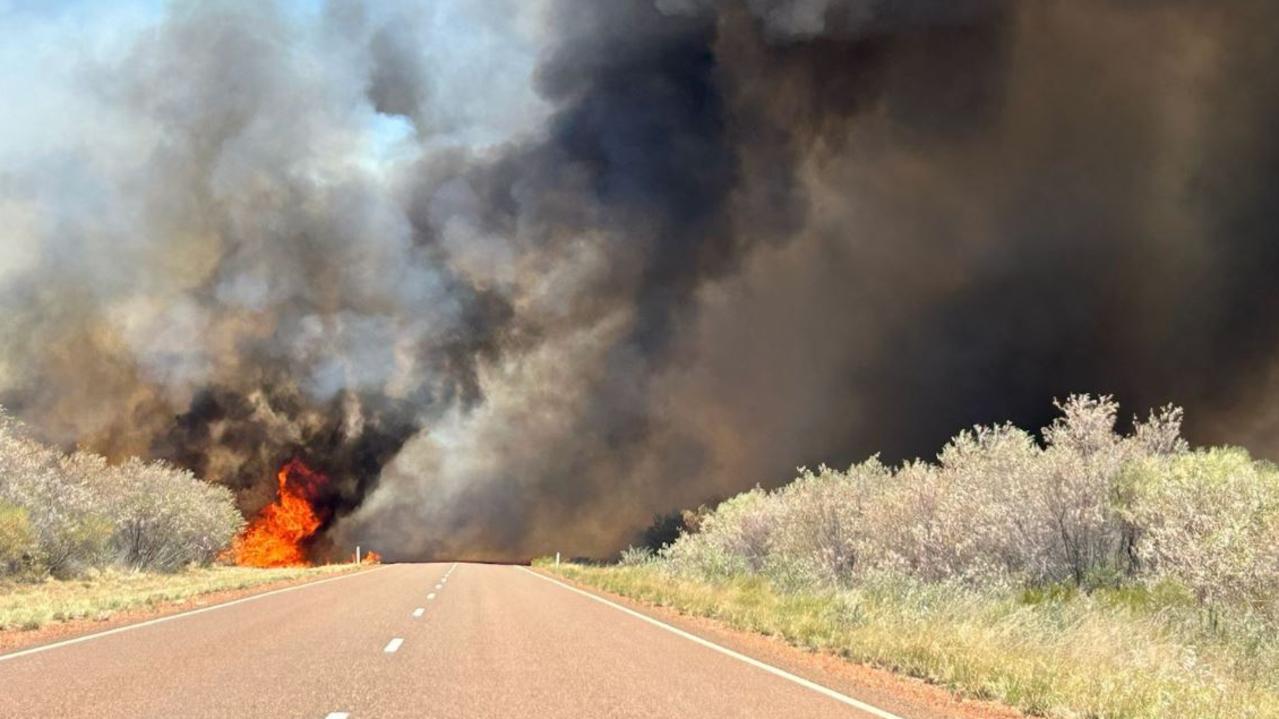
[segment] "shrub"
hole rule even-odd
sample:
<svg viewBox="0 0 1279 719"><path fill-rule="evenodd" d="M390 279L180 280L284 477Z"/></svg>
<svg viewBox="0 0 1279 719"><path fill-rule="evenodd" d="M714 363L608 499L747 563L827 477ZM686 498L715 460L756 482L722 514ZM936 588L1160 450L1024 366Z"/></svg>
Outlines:
<svg viewBox="0 0 1279 719"><path fill-rule="evenodd" d="M1048 531L1038 511L1026 501L1042 486L1041 452L1030 435L1007 424L959 433L943 450L936 465L918 461L905 465L893 475L889 490L882 493L869 516L875 524L872 536L877 537L876 553L884 558L874 564L932 582L954 577L993 582L1012 576L1040 576L1048 573Z"/></svg>
<svg viewBox="0 0 1279 719"><path fill-rule="evenodd" d="M623 566L637 566L651 563L656 560L656 556L652 549L646 546L631 546L621 552L619 564Z"/></svg>
<svg viewBox="0 0 1279 719"><path fill-rule="evenodd" d="M192 563L207 563L213 560L244 524L228 490L200 481L190 473L162 463L147 463L134 459L113 467L102 457L86 452L62 454L27 437L17 423L0 413L0 503L20 509L25 519L28 545L23 561L27 567L61 576L75 575L89 568L117 564L137 569L172 571ZM0 559L0 571L16 572L16 564Z"/></svg>
<svg viewBox="0 0 1279 719"><path fill-rule="evenodd" d="M202 482L189 472L163 463L146 463L133 459L113 469L109 492L117 520L112 545L119 562L135 569L173 571L190 564L208 564L227 546L243 525L243 519L234 506L233 498L227 489Z"/></svg>
<svg viewBox="0 0 1279 719"><path fill-rule="evenodd" d="M683 570L711 576L731 576L739 573L760 571L769 553L773 522L770 516L773 510L767 493L758 488L733 497L720 504L715 511L705 518L698 533L682 535L679 540L662 551L661 555Z"/></svg>
<svg viewBox="0 0 1279 719"><path fill-rule="evenodd" d="M801 468L800 477L768 498L774 510L767 515L775 526L769 529L771 555L767 561L771 575L785 583L808 582L831 585L846 581L864 563L870 539L865 509L870 499L891 477L890 471L875 457L842 473L821 465L816 473Z"/></svg>
<svg viewBox="0 0 1279 719"><path fill-rule="evenodd" d="M697 534L685 532L661 554L672 568L718 577L742 573L764 574L784 585L850 585L868 572L894 572L923 581L957 581L982 585L1071 583L1087 587L1114 584L1137 575L1147 554L1137 546L1151 517L1135 510L1138 496L1126 469L1136 463L1176 464L1188 449L1180 436L1181 410L1169 406L1138 422L1129 436L1116 432L1117 404L1109 397L1074 396L1056 404L1062 414L1042 431L1042 443L1029 433L1007 424L962 431L944 447L935 462L914 461L892 469L874 457L841 473L823 466L816 473L802 469L795 481L775 491L754 490L726 501L699 521Z"/></svg>
<svg viewBox="0 0 1279 719"><path fill-rule="evenodd" d="M71 575L87 567L101 564L110 533L109 525L99 512L100 508L90 487L69 480L61 471L58 453L22 435L17 424L6 418L0 424L0 501L24 508L36 541L32 565L59 576Z"/></svg>
<svg viewBox="0 0 1279 719"><path fill-rule="evenodd" d="M17 573L23 570L34 558L36 546L36 539L25 509L16 505L0 502L0 575Z"/></svg>
<svg viewBox="0 0 1279 719"><path fill-rule="evenodd" d="M1132 515L1142 534L1138 549L1147 566L1146 577L1153 582L1172 580L1189 588L1201 602L1216 604L1231 602L1272 609L1279 592L1279 471L1273 464L1253 460L1244 449L1221 448L1199 451L1170 458L1150 458L1131 466L1129 478L1134 496Z"/></svg>

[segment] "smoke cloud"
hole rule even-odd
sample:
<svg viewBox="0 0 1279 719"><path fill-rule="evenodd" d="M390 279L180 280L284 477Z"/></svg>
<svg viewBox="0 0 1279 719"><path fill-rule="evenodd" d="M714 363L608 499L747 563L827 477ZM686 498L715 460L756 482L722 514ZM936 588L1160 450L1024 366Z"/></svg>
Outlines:
<svg viewBox="0 0 1279 719"><path fill-rule="evenodd" d="M1009 419L1033 428L1047 421L1053 397L1082 391L1115 393L1127 407L1185 404L1190 437L1276 454L1279 283L1274 210L1279 201L1276 9L1262 0L1226 4L1184 0L916 0L620 0L485 3L335 2L307 10L257 3L180 4L71 50L63 25L10 8L2 25L60 38L63 55L25 59L44 68L34 81L8 76L0 87L28 100L1 128L12 138L0 147L0 401L50 439L112 454L166 457L236 490L248 514L270 502L275 468L295 455L334 477L328 542L339 552L358 542L396 559L431 557L521 558L548 551L602 555L627 544L654 513L788 479L796 464L842 464L880 450L889 461L933 452L961 426Z"/></svg>

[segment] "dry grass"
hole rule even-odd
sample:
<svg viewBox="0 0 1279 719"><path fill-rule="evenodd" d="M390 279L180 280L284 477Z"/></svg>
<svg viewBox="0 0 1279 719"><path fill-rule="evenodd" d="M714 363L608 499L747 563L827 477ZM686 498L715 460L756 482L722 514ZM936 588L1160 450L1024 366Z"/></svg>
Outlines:
<svg viewBox="0 0 1279 719"><path fill-rule="evenodd" d="M47 624L82 619L106 620L115 613L178 602L208 593L242 589L306 577L336 573L352 569L352 565L331 565L311 568L262 569L243 567L217 566L191 569L171 575L111 570L76 580L49 580L36 583L0 583L0 631L39 629Z"/></svg>
<svg viewBox="0 0 1279 719"><path fill-rule="evenodd" d="M734 627L782 637L793 644L919 677L973 697L1000 701L1030 714L1057 717L1087 717L1193 719L1279 717L1279 659L1273 646L1249 646L1236 634L1208 634L1167 606L1157 608L1130 598L1075 595L1029 601L1023 596L969 593L936 586L884 583L848 592L781 593L760 577L707 582L674 575L655 564L627 567L600 567L564 564L557 571L565 577L615 593L692 614L720 620Z"/></svg>

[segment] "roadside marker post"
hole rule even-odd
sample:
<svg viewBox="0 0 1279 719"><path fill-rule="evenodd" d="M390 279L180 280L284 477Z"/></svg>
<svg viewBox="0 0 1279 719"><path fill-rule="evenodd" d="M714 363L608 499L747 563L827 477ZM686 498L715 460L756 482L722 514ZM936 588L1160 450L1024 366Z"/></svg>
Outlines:
<svg viewBox="0 0 1279 719"><path fill-rule="evenodd" d="M358 566L361 561L361 549L360 545L357 545L355 553L355 562Z"/></svg>
<svg viewBox="0 0 1279 719"><path fill-rule="evenodd" d="M560 566L560 552L556 552L555 564L557 568Z"/></svg>

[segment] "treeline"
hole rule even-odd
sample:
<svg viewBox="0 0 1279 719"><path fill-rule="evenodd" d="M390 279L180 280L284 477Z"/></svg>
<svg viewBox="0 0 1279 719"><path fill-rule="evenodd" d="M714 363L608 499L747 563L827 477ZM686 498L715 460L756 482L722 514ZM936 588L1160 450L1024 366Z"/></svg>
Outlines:
<svg viewBox="0 0 1279 719"><path fill-rule="evenodd" d="M30 438L22 426L0 410L0 577L36 578L49 575L68 577L111 566L150 571L174 571L192 564L209 564L223 551L245 523L229 490L197 479L192 473L161 462L144 462L135 458L114 466L98 455L82 451L66 454Z"/></svg>
<svg viewBox="0 0 1279 719"><path fill-rule="evenodd" d="M1275 614L1279 601L1279 469L1236 448L1191 449L1180 435L1182 411L1172 406L1153 413L1126 435L1116 431L1118 405L1109 397L1074 396L1057 405L1062 414L1038 436L1005 423L959 433L933 461L916 461L892 468L873 457L846 470L801 470L796 480L774 491L756 490L740 494L693 518L675 540L654 553L642 548L623 553L624 563L657 562L671 570L707 578L762 574L780 587L853 586L873 576L903 576L928 583L953 582L984 587L1102 586L1137 585L1177 588L1206 605L1230 604Z"/></svg>

